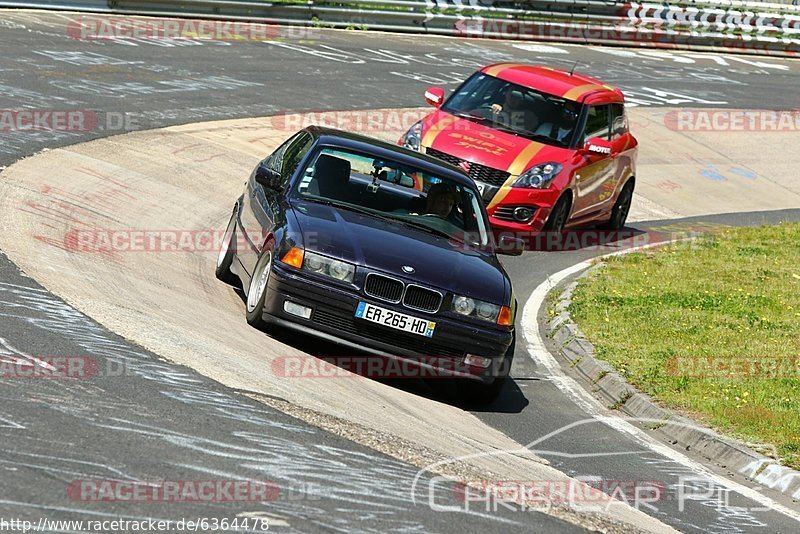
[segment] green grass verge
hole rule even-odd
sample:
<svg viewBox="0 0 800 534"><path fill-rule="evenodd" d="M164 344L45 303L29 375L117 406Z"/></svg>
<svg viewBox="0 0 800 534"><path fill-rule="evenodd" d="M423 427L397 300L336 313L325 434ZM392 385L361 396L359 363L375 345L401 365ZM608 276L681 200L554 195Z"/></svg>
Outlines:
<svg viewBox="0 0 800 534"><path fill-rule="evenodd" d="M606 360L631 383L660 402L746 442L766 445L761 451L769 453L772 444L785 465L800 469L800 272L800 224L782 224L777 226L730 230L685 243L609 259L607 267L595 271L576 288L570 310L575 321L594 344L599 357ZM719 366L710 373L708 363Z"/></svg>

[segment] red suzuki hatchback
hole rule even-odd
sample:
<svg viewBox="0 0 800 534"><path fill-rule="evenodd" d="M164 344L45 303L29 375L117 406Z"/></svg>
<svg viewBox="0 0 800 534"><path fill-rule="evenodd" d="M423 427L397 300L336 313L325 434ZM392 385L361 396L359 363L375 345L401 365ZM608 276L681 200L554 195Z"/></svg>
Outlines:
<svg viewBox="0 0 800 534"><path fill-rule="evenodd" d="M504 63L485 67L471 76L446 101L442 88L429 87L424 97L436 110L414 125L398 142L404 146L433 156L460 167L477 182L496 234L510 232L521 237L542 231L558 231L594 223L614 231L624 226L630 207L635 183L637 141L629 132L622 91L588 76L540 66Z"/></svg>

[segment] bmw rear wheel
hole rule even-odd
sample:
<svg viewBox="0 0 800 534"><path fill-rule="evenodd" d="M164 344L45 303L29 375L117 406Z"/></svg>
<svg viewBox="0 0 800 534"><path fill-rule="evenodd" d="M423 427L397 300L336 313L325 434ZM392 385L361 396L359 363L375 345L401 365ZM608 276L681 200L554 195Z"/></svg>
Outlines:
<svg viewBox="0 0 800 534"><path fill-rule="evenodd" d="M231 265L236 251L235 244L236 214L236 210L234 210L223 237L216 263L215 274L216 278L226 283L233 285L237 283L238 279L230 270Z"/></svg>

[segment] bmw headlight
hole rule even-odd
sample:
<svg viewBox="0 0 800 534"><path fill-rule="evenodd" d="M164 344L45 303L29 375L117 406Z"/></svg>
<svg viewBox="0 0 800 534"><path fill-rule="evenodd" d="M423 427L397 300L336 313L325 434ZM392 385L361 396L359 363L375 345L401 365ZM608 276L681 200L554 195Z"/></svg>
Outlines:
<svg viewBox="0 0 800 534"><path fill-rule="evenodd" d="M329 276L336 279L347 282L352 282L356 267L352 264L308 251L305 251L302 268L308 271Z"/></svg>
<svg viewBox="0 0 800 534"><path fill-rule="evenodd" d="M421 150L422 124L422 119L411 126L411 127L401 139L401 143L403 147L408 148L412 150L419 151Z"/></svg>
<svg viewBox="0 0 800 534"><path fill-rule="evenodd" d="M494 322L497 320L501 306L477 300L463 296L456 296L453 300L451 310L462 315L476 317L488 321Z"/></svg>
<svg viewBox="0 0 800 534"><path fill-rule="evenodd" d="M563 167L560 164L553 162L541 164L533 167L521 174L514 183L512 187L517 187L543 189L548 188Z"/></svg>

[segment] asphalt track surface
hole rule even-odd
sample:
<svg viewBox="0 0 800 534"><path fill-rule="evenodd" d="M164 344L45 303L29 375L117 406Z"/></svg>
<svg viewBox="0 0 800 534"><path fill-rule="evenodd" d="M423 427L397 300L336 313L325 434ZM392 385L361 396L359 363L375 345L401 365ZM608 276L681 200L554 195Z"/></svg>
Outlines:
<svg viewBox="0 0 800 534"><path fill-rule="evenodd" d="M0 509L4 517L96 518L103 517L232 517L242 513L271 515L274 530L318 531L345 530L383 531L571 530L575 527L538 512L442 513L411 503L410 482L418 469L300 422L132 346L44 292L2 257L0 261L0 354L69 354L113 351L142 367L137 375L79 383L11 381L1 382ZM799 62L728 57L722 62L703 54L674 56L566 46L522 49L511 43L450 40L380 34L318 31L314 34L278 42L83 42L67 37L68 14L0 13L0 108L96 110L107 127L121 115L137 130L184 123L298 111L419 106L424 87L436 83L450 89L480 64L517 59L563 67L579 62L580 69L619 86L639 105L790 109L797 106ZM482 420L523 444L556 433L536 449L557 468L571 475L616 480L657 480L669 485L692 473L605 425L592 424L561 432L565 426L588 417L549 381L520 347L515 358L514 383L495 404L476 412ZM202 479L242 478L271 479L283 490L282 497L267 506L145 503L116 504L72 502L64 488L74 479ZM680 503L669 495L647 513L684 532L794 532L798 523L733 493L722 507L715 498ZM521 303L547 276L599 252L570 252L536 252L504 260ZM0 132L0 167L43 149L62 146L121 131L105 128L90 132L54 133ZM708 224L746 225L800 219L798 211L706 217L686 222L689 226ZM398 385L431 398L447 399L424 383ZM658 221L633 225L642 231L665 225ZM326 350L310 340L301 340L304 350Z"/></svg>
<svg viewBox="0 0 800 534"><path fill-rule="evenodd" d="M455 532L475 529L525 532L530 527L565 533L581 529L540 513L527 514L433 513L423 492L413 504L411 483L419 469L301 422L186 369L165 362L109 332L48 293L18 271L6 258L0 255L0 297L3 338L0 353L41 355L56 353L100 357L110 372L87 380L5 380L2 385L0 464L0 514L2 518L69 520L152 519L176 521L205 518L269 518L272 531L300 532L363 531ZM207 480L243 480L263 481L278 490L268 503L140 502L89 502L66 490L77 481ZM429 476L420 487L435 487L435 503L452 506L459 503L453 484L432 483ZM127 372L118 376L113 373L125 364ZM247 531L266 531L251 526Z"/></svg>

